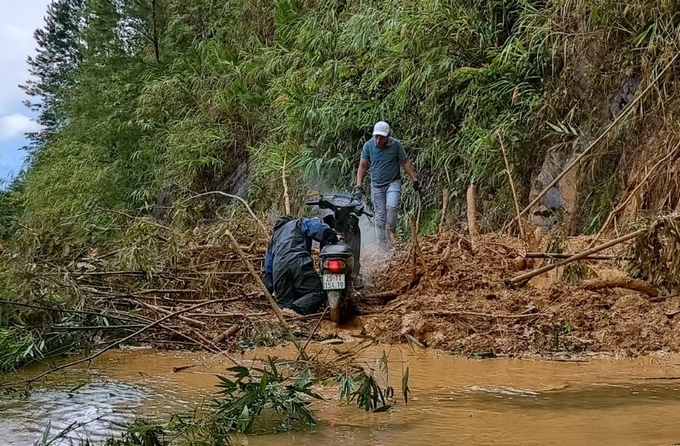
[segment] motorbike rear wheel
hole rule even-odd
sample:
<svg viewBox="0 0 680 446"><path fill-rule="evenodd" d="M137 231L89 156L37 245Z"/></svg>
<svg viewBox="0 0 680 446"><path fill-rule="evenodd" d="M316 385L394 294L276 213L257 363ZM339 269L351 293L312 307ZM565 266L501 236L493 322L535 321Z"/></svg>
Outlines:
<svg viewBox="0 0 680 446"><path fill-rule="evenodd" d="M338 306L334 308L332 306L330 309L330 315L331 319L335 324L340 325L342 322L342 313L341 308L342 307Z"/></svg>

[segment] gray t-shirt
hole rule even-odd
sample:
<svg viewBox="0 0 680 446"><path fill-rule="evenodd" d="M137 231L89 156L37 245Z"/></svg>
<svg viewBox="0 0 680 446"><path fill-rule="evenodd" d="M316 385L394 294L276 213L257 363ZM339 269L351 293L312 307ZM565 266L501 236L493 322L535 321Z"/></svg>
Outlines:
<svg viewBox="0 0 680 446"><path fill-rule="evenodd" d="M364 144L360 158L369 160L369 167L373 186L378 187L382 187L386 186L390 183L401 178L401 166L403 161L407 159L406 153L400 141L396 139L390 138L388 144L380 149L373 137Z"/></svg>

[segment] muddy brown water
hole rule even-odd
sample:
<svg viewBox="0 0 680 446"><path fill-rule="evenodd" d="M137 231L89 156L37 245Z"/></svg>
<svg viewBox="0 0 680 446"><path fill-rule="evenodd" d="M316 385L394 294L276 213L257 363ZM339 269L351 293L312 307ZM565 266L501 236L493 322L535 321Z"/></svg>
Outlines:
<svg viewBox="0 0 680 446"><path fill-rule="evenodd" d="M355 407L339 405L336 389L325 389L328 400L313 404L319 424L307 431L274 435L254 435L237 439L236 444L261 445L404 445L479 444L527 445L572 444L666 445L680 443L680 379L680 356L659 356L630 359L592 359L582 362L560 362L525 359L467 359L429 351L425 352L395 347L379 347L362 356L366 364L374 364L385 350L389 356L389 380L399 394L403 368L409 367L412 397L408 405L399 400L391 413L364 413ZM87 368L71 369L40 384L27 399L4 397L0 400L0 445L32 445L41 436L49 421L55 434L75 421L88 423L70 434L70 438L87 438L100 443L117 429L110 421L130 420L134 415L162 419L173 413L189 410L213 392L217 374L223 374L232 364L223 357L183 352L158 352L151 350L120 350L110 352L95 361ZM274 349L255 352L261 358L269 354L291 358L291 349ZM172 368L193 365L190 369L175 373ZM2 376L3 381L21 376Z"/></svg>

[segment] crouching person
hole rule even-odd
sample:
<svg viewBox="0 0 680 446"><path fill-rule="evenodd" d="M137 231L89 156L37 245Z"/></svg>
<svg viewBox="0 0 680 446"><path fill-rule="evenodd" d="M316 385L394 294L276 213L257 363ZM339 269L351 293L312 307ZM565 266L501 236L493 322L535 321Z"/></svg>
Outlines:
<svg viewBox="0 0 680 446"><path fill-rule="evenodd" d="M336 231L320 220L304 218L296 219L290 215L286 215L275 222L273 234L271 238L265 255L264 276L263 280L268 289L275 297L284 314L290 316L316 313L326 300L326 294L322 287L321 279L315 269L311 253L312 241L316 240L323 246L329 243L335 243L342 238Z"/></svg>

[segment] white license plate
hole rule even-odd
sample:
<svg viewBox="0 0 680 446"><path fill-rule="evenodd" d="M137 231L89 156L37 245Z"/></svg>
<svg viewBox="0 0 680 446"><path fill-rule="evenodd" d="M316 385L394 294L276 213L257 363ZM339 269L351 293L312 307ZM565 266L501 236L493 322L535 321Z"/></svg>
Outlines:
<svg viewBox="0 0 680 446"><path fill-rule="evenodd" d="M345 274L323 274L322 278L323 290L334 290L345 289L346 286L345 281Z"/></svg>

